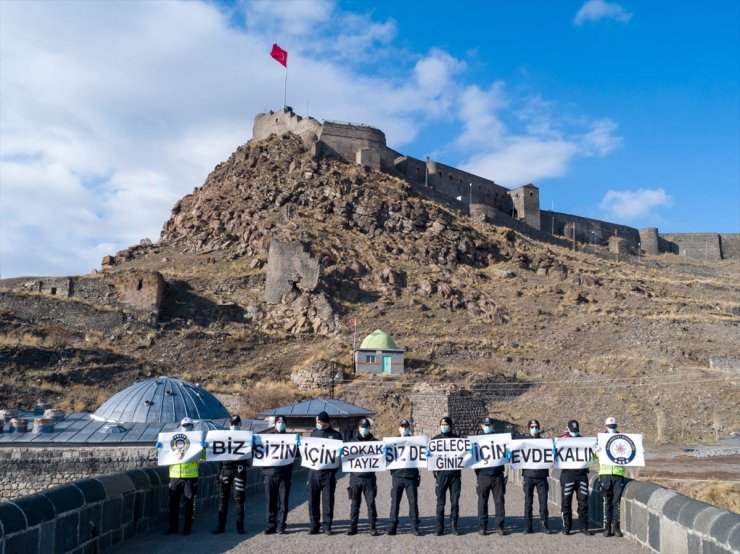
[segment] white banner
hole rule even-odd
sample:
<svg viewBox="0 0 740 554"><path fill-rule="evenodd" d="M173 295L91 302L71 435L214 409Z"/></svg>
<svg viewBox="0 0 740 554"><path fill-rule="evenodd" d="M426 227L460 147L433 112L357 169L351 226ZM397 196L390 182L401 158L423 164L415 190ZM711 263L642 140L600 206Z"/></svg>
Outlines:
<svg viewBox="0 0 740 554"><path fill-rule="evenodd" d="M555 467L561 469L583 469L588 468L593 458L597 445L597 437L567 437L555 439L557 454L555 458Z"/></svg>
<svg viewBox="0 0 740 554"><path fill-rule="evenodd" d="M268 467L289 465L293 463L298 453L298 445L294 434L260 434L254 435L253 458L253 465L259 467Z"/></svg>
<svg viewBox="0 0 740 554"><path fill-rule="evenodd" d="M618 434L598 433L599 459L599 463L624 466L641 467L645 466L642 434Z"/></svg>
<svg viewBox="0 0 740 554"><path fill-rule="evenodd" d="M464 469L466 461L466 454L469 458L469 452L471 444L470 440L461 437L459 438L449 438L430 440L428 447L431 455L428 459L428 463L427 468L432 471L447 471Z"/></svg>
<svg viewBox="0 0 740 554"><path fill-rule="evenodd" d="M158 449L158 465L170 465L190 462L197 460L201 457L203 449L200 443L202 436L201 431L192 431L190 432L180 432L158 433L158 442L163 446Z"/></svg>
<svg viewBox="0 0 740 554"><path fill-rule="evenodd" d="M385 456L386 468L390 470L410 468L427 468L427 460L426 451L428 440L426 436L413 436L409 437L389 437L382 439L387 448Z"/></svg>
<svg viewBox="0 0 740 554"><path fill-rule="evenodd" d="M384 444L382 441L359 441L357 442L345 442L343 446L342 465L342 471L350 473L357 472L376 472L386 470L385 457L383 452Z"/></svg>
<svg viewBox="0 0 740 554"><path fill-rule="evenodd" d="M553 439L521 439L511 441L508 447L511 453L510 465L512 469L545 469L552 468L554 463L553 448Z"/></svg>
<svg viewBox="0 0 740 554"><path fill-rule="evenodd" d="M301 465L313 470L336 469L340 467L340 462L339 449L343 446L343 442L339 440L307 437L308 438L301 438L300 448L301 460Z"/></svg>
<svg viewBox="0 0 740 554"><path fill-rule="evenodd" d="M478 469L501 466L508 463L505 453L507 445L511 440L511 433L501 433L499 434L492 434L476 435L468 437L471 443L472 453L466 460L466 467L472 469Z"/></svg>
<svg viewBox="0 0 740 554"><path fill-rule="evenodd" d="M205 439L207 443L206 454L206 461L226 461L247 460L252 458L252 438L253 434L251 431L233 430L209 430L206 435Z"/></svg>

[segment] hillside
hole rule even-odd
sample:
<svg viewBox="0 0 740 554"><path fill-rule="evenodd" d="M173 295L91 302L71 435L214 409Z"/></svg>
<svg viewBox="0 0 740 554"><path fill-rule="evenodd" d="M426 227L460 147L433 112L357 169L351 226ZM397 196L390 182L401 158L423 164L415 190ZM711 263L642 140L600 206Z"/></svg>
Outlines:
<svg viewBox="0 0 740 554"><path fill-rule="evenodd" d="M710 357L740 359L740 278L738 263L687 261L668 255L642 260L615 260L597 247L585 252L535 241L512 230L485 224L413 193L403 180L334 159L313 159L296 136L286 135L244 145L214 169L202 186L176 203L157 243L132 246L123 260L105 272L136 268L160 271L167 281L164 310L157 326L128 323L109 332L76 330L42 323L20 311L3 310L0 337L1 400L3 406L28 405L40 398L70 409L95 409L110 393L148 375L173 374L202 384L214 392L235 395L243 415L316 392L295 384L311 380L325 395L329 376L341 370L346 378L336 387L337 396L377 410L380 434L392 431L396 418L407 414L409 393L421 386L470 388L486 398L492 416L519 425L536 416L551 434L559 433L569 418L576 417L587 432L599 431L605 415L616 415L623 429L643 432L650 441L706 441L739 431L737 370L711 369ZM272 306L265 302L266 261L272 241L302 241L322 266L318 286L308 292L296 289ZM390 378L352 375L352 318L358 321L358 340L378 327L388 332L407 350L407 375Z"/></svg>

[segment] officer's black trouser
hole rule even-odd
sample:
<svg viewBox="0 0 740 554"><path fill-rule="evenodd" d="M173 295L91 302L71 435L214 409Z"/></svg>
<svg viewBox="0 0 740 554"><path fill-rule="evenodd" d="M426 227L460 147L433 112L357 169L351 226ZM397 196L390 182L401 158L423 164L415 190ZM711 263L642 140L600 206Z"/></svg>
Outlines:
<svg viewBox="0 0 740 554"><path fill-rule="evenodd" d="M600 475L599 480L603 504L604 523L609 523L614 522L619 524L620 518L620 501L625 485L625 480L623 476L613 475Z"/></svg>
<svg viewBox="0 0 740 554"><path fill-rule="evenodd" d="M578 507L578 519L582 529L588 529L588 476L580 472L570 472L567 470L563 470L560 477L561 491L561 505L563 528L570 531L572 524L572 502L573 494L575 491Z"/></svg>
<svg viewBox="0 0 740 554"><path fill-rule="evenodd" d="M334 470L309 470L308 482L309 496L309 516L312 529L318 529L321 523L320 502L323 507L323 521L324 527L330 527L333 520L334 501L336 485L336 476Z"/></svg>
<svg viewBox="0 0 740 554"><path fill-rule="evenodd" d="M410 478L392 476L391 498L390 525L398 525L399 505L405 490L409 506L409 515L413 528L418 528L419 522L418 500L417 496L418 486L418 481L416 477Z"/></svg>
<svg viewBox="0 0 740 554"><path fill-rule="evenodd" d="M487 525L488 519L488 501L489 493L492 495L495 509L495 524L497 528L503 528L505 515L505 479L503 475L499 476L495 476L480 474L477 477L478 511L478 515L481 525Z"/></svg>
<svg viewBox="0 0 740 554"><path fill-rule="evenodd" d="M218 512L224 514L224 519L228 511L228 507L232 484L234 488L234 497L236 504L236 522L244 522L244 505L246 496L245 489L246 485L245 481L246 471L246 465L244 469L236 471L220 471L218 478Z"/></svg>
<svg viewBox="0 0 740 554"><path fill-rule="evenodd" d="M350 520L352 524L356 525L358 521L362 497L364 494L368 514L368 518L371 528L375 528L377 517L376 505L375 500L377 493L376 475L366 476L359 476L351 473L349 483L352 495L350 515Z"/></svg>
<svg viewBox="0 0 740 554"><path fill-rule="evenodd" d="M524 494L525 498L524 503L524 515L525 523L531 524L532 518L534 490L536 487L538 496L539 508L539 516L542 521L546 521L549 517L548 506L548 497L549 485L546 477L540 478L525 477L523 485Z"/></svg>
<svg viewBox="0 0 740 554"><path fill-rule="evenodd" d="M186 479L174 479L170 481L169 488L169 530L175 532L178 530L179 524L180 500L181 496L184 497L184 518L183 531L188 533L191 529L195 514L194 504L197 492L198 478L188 478Z"/></svg>
<svg viewBox="0 0 740 554"><path fill-rule="evenodd" d="M286 475L274 474L264 476L264 481L266 505L267 523L268 528L285 527L289 508L289 495L292 482L290 474Z"/></svg>
<svg viewBox="0 0 740 554"><path fill-rule="evenodd" d="M443 525L447 490L450 492L451 510L451 518L453 523L456 524L459 517L459 501L461 489L461 475L459 471L439 471L436 476L436 496L437 500L436 513L438 526Z"/></svg>

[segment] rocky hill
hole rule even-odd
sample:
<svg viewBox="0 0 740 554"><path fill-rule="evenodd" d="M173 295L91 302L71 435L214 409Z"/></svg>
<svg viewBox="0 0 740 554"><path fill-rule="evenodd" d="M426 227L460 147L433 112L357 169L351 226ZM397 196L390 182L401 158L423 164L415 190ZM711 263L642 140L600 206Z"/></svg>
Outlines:
<svg viewBox="0 0 740 554"><path fill-rule="evenodd" d="M215 168L202 186L176 203L157 243L146 241L114 256L102 274L134 269L159 271L167 282L159 321L152 325L130 319L105 330L86 329L40 318L6 300L0 313L0 400L4 406L27 405L39 398L76 409L95 409L112 391L152 374L172 374L198 382L215 392L229 394L245 416L277 403L328 390L329 377L342 371L346 379L335 389L339 396L377 410L381 434L392 430L395 419L408 413L409 395L417 389L468 388L485 399L492 416L519 425L536 416L554 435L574 416L588 432L598 431L605 415L617 415L624 429L642 431L650 440L706 440L738 430L737 362L740 358L740 278L737 263L676 260L670 255L640 260L616 260L596 247L585 251L535 241L510 229L493 226L416 195L402 179L330 158L314 159L296 136L287 135L245 144ZM389 378L352 375L353 319L357 320L358 340L378 327L390 333L407 351L407 375ZM320 268L316 281L292 283L276 302L267 303L270 244L299 242ZM710 368L712 358L728 361Z"/></svg>

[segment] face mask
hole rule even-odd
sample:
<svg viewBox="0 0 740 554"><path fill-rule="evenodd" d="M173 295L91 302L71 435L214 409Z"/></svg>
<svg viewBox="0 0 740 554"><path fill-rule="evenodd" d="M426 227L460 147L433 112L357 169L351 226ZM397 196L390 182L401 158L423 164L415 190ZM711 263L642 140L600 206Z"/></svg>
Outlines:
<svg viewBox="0 0 740 554"><path fill-rule="evenodd" d="M286 428L286 424L284 423L278 423L276 426L276 430L280 433L285 432Z"/></svg>
<svg viewBox="0 0 740 554"><path fill-rule="evenodd" d="M607 430L608 434L615 434L617 433L617 429L615 427L614 429L610 428Z"/></svg>
<svg viewBox="0 0 740 554"><path fill-rule="evenodd" d="M400 427L399 430L399 435L402 436L411 436L411 432L409 428L405 427Z"/></svg>
<svg viewBox="0 0 740 554"><path fill-rule="evenodd" d="M441 425L440 428L441 433L445 434L450 432L450 426L446 425Z"/></svg>
<svg viewBox="0 0 740 554"><path fill-rule="evenodd" d="M185 425L187 426L183 426L182 429L185 432L189 432L193 431L194 427L195 426L189 425Z"/></svg>
<svg viewBox="0 0 740 554"><path fill-rule="evenodd" d="M359 431L360 435L364 437L368 436L370 433L370 432L369 428L363 428L365 427L359 429Z"/></svg>
<svg viewBox="0 0 740 554"><path fill-rule="evenodd" d="M530 428L530 435L534 437L538 436L540 433L540 429L536 427L532 428Z"/></svg>
<svg viewBox="0 0 740 554"><path fill-rule="evenodd" d="M579 436L579 432L575 432L569 431L569 435L572 437L577 437Z"/></svg>
<svg viewBox="0 0 740 554"><path fill-rule="evenodd" d="M231 427L230 425L230 430L233 431L240 430L240 426L236 426L232 425Z"/></svg>
<svg viewBox="0 0 740 554"><path fill-rule="evenodd" d="M316 423L316 429L319 430L323 430L323 425L320 423Z"/></svg>
<svg viewBox="0 0 740 554"><path fill-rule="evenodd" d="M493 433L493 426L489 425L486 425L482 427L485 434L489 434Z"/></svg>

